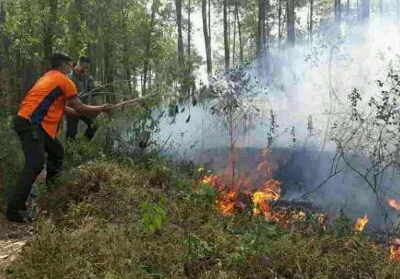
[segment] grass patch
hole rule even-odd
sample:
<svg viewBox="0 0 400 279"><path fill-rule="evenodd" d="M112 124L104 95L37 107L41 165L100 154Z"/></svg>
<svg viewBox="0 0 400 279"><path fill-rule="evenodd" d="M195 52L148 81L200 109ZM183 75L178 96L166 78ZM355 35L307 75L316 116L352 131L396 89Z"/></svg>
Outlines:
<svg viewBox="0 0 400 279"><path fill-rule="evenodd" d="M194 166L175 167L160 159L138 164L134 162L119 163L103 161L87 164L71 173L73 178L66 179L63 185L38 199L38 206L42 212L35 224L35 238L24 247L20 257L8 270L8 278L175 278L325 278L400 278L400 265L389 261L385 251L368 243L362 235L331 232L313 232L304 230L304 226L288 229L284 229L257 216L253 216L246 212L227 219L214 209L215 191L206 185L196 185Z"/></svg>

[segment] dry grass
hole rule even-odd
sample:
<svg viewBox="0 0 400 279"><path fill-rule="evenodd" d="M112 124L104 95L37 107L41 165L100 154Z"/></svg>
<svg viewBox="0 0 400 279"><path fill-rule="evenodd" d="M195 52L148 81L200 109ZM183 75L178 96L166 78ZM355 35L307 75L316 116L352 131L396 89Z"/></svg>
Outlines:
<svg viewBox="0 0 400 279"><path fill-rule="evenodd" d="M374 248L360 236L337 237L326 234L304 235L295 230L290 231L284 230L257 217L253 217L245 214L228 219L221 216L213 207L213 191L207 187L194 189L191 180L181 176L164 165L147 171L111 163L102 162L87 165L76 173L73 180L39 200L40 209L47 212L35 223L35 238L24 247L20 257L8 270L8 278L78 278L82 279L91 278L216 278L315 278L319 279L332 278L400 278L400 265L390 263L381 248Z"/></svg>

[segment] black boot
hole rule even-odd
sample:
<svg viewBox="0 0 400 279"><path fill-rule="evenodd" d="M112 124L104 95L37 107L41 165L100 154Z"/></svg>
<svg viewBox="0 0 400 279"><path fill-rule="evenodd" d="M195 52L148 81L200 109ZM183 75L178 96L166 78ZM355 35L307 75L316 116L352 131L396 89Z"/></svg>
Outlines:
<svg viewBox="0 0 400 279"><path fill-rule="evenodd" d="M6 215L7 216L5 216L8 221L22 223L27 222L31 222L33 221L35 217L33 213L28 212L27 208L25 203L20 203L19 205L15 203L9 203L11 204L7 204Z"/></svg>

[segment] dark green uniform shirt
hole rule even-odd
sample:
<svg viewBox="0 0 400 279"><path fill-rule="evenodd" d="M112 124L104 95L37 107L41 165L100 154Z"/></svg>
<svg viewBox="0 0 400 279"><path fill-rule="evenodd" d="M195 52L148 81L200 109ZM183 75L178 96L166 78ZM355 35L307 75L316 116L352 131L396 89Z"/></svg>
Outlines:
<svg viewBox="0 0 400 279"><path fill-rule="evenodd" d="M78 93L90 91L95 88L94 87L94 80L92 76L88 74L83 74L79 75L74 71L73 70L72 74L68 74L68 76L75 84L77 88ZM91 97L92 96L88 95L80 98L83 103L86 103L90 104L91 102Z"/></svg>

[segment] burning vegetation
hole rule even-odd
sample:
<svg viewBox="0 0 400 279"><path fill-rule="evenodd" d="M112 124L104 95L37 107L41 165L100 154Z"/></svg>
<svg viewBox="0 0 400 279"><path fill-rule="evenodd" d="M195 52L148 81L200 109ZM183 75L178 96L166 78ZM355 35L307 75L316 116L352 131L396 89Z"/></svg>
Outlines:
<svg viewBox="0 0 400 279"><path fill-rule="evenodd" d="M262 153L261 160L255 173L247 176L242 174L238 174L235 165L234 149L232 148L227 169L220 175L213 174L203 177L201 182L209 185L218 191L218 196L215 202L217 208L225 217L231 217L237 213L246 211L247 209L252 208L247 212L251 212L254 216L261 215L268 221L272 221L277 223L285 228L289 228L300 221L304 221L312 215L319 229L326 231L328 222L328 216L322 213L310 212L310 208L297 208L293 207L290 201L286 201L280 200L283 185L281 181L273 179L273 173L276 167L269 163L269 149L265 148ZM390 260L397 261L400 257L400 238L394 238L394 240L386 241ZM369 222L368 214L363 217L357 218L354 223L352 228L354 232L358 233L363 232ZM394 209L400 211L400 203L393 199L387 199L387 204ZM372 242L371 245L376 246Z"/></svg>
<svg viewBox="0 0 400 279"><path fill-rule="evenodd" d="M354 222L343 217L332 226L328 223L328 217L308 203L288 201L282 198L284 185L272 177L276 167L269 157L270 153L266 148L254 173L245 174L237 172L233 154L230 159L230 164L224 173L205 176L193 165L176 165L158 157L152 157L140 163L122 163L99 161L87 164L72 173L74 178L67 179L62 187L37 199L41 214L34 227L35 237L23 248L18 260L6 268L7 278L151 278L198 279L202 278L219 279L223 278L242 279L308 278L327 279L342 278L347 279L400 278L399 249L395 239L384 247L369 240L365 235L365 230L368 226L368 216L363 216Z"/></svg>

